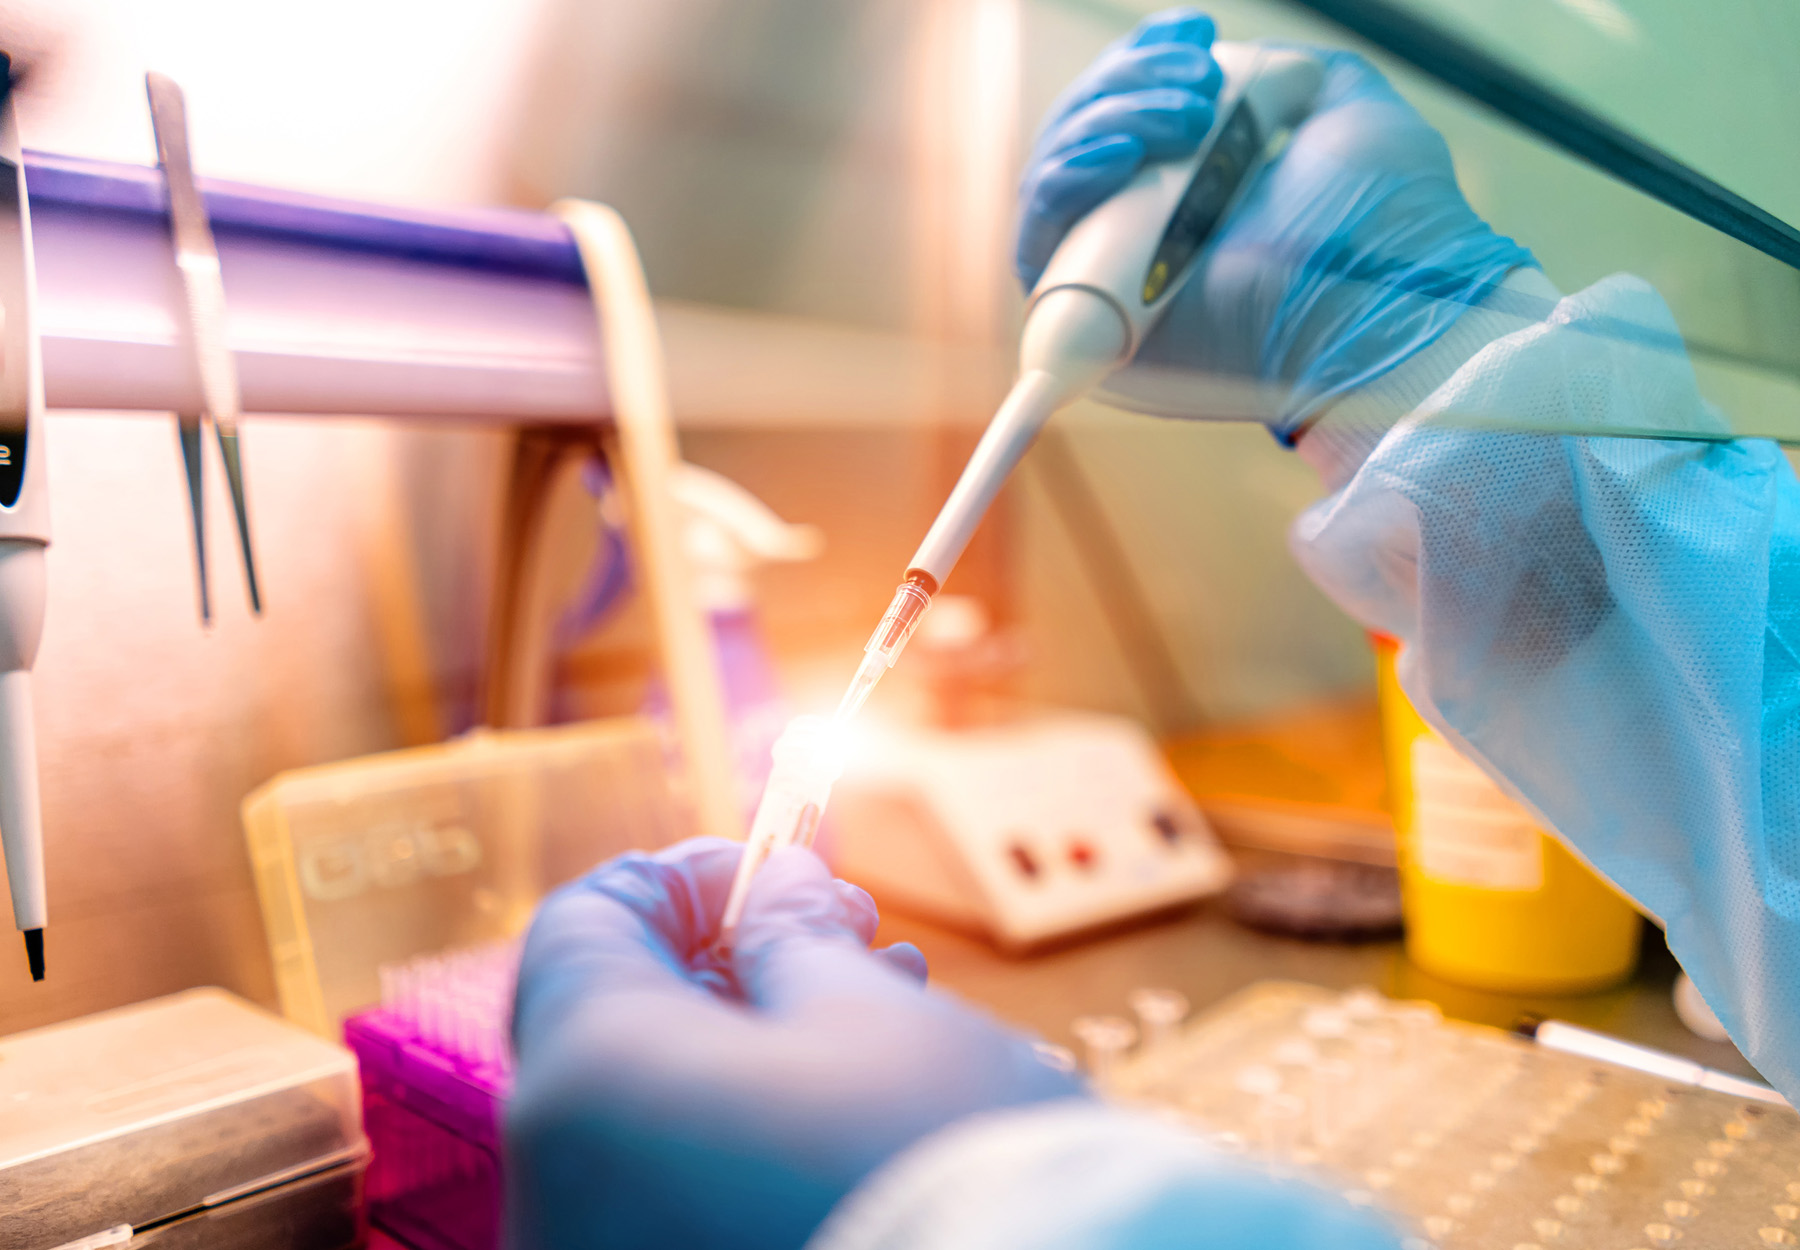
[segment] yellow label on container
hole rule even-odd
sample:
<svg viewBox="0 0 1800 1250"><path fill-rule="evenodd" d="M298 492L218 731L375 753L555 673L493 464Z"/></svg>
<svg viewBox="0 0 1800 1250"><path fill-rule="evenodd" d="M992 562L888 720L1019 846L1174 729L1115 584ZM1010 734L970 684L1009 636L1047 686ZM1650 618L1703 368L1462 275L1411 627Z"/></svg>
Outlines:
<svg viewBox="0 0 1800 1250"><path fill-rule="evenodd" d="M1535 891L1543 887L1544 875L1541 832L1528 812L1502 792L1484 773L1432 734L1416 737L1411 744L1414 791L1413 836L1415 861L1422 875L1442 882L1500 890Z"/></svg>

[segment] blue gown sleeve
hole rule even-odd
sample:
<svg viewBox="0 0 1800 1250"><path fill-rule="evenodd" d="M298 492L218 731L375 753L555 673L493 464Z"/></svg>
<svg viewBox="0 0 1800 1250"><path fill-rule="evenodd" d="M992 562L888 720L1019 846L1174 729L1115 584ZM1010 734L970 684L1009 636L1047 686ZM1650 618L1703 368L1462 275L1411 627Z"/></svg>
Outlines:
<svg viewBox="0 0 1800 1250"><path fill-rule="evenodd" d="M1088 1100L1070 1101L968 1118L915 1145L864 1182L836 1208L805 1250L947 1250L1003 1246L1013 1250L1249 1250L1396 1250L1400 1236L1383 1217L1294 1179L1277 1179L1255 1162L1214 1152L1190 1130Z"/></svg>
<svg viewBox="0 0 1800 1250"><path fill-rule="evenodd" d="M1444 415L1523 420L1552 430L1560 422L1724 434L1727 424L1702 398L1673 318L1652 288L1617 275L1559 303L1549 317L1487 345L1383 436L1345 484L1299 519L1291 545L1308 573L1353 617L1403 640L1400 680L1425 719L1665 926L1671 948L1743 1052L1790 1100L1800 1094L1800 485L1783 451L1767 441L1678 441L1485 432L1443 423Z"/></svg>

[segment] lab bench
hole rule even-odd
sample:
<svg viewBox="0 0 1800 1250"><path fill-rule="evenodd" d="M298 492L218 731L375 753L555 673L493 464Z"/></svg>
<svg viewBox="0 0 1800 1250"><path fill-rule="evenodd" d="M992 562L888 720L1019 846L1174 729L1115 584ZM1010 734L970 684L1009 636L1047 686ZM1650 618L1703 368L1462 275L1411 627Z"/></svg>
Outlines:
<svg viewBox="0 0 1800 1250"><path fill-rule="evenodd" d="M1391 998L1432 1000L1449 1016L1508 1029L1524 1015L1561 1019L1689 1058L1709 1067L1745 1077L1757 1074L1730 1043L1705 1041L1688 1030L1675 1014L1671 993L1680 969L1653 926L1646 926L1643 952L1633 979L1613 989L1580 995L1504 994L1459 987L1432 976L1408 962L1400 940L1335 945L1271 936L1241 927L1214 901L1033 954L1009 957L974 937L885 909L877 942L911 941L927 956L932 982L1012 1023L1074 1049L1070 1023L1076 1016L1098 1013L1128 1014L1125 997L1138 985L1180 990L1197 1014L1242 988L1266 980L1300 981L1335 989L1369 985Z"/></svg>

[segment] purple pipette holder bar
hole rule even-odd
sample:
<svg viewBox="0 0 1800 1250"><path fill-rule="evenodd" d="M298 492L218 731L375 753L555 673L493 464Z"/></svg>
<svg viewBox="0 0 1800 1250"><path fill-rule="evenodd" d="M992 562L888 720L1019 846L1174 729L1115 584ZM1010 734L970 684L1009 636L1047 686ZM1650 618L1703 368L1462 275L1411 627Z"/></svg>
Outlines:
<svg viewBox="0 0 1800 1250"><path fill-rule="evenodd" d="M405 1019L379 1007L346 1019L343 1037L360 1064L365 1129L374 1150L365 1189L370 1224L415 1250L498 1250L503 1187L501 1136L503 1104L511 1086L511 1074L500 1065L453 1056L424 1040Z"/></svg>

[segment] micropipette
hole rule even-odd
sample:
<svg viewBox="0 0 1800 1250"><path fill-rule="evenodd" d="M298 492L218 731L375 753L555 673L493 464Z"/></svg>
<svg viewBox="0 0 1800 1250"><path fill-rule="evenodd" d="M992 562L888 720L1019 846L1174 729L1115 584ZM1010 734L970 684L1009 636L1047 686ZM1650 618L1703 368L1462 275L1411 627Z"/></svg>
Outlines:
<svg viewBox="0 0 1800 1250"><path fill-rule="evenodd" d="M0 53L0 234L0 468L0 825L15 924L23 933L32 979L43 980L46 900L31 674L42 631L45 603L45 549L49 541L47 482L40 427L43 398L35 308L35 277L28 198L11 90L10 62Z"/></svg>
<svg viewBox="0 0 1800 1250"><path fill-rule="evenodd" d="M1309 111L1323 75L1317 62L1303 53L1221 42L1212 51L1226 78L1213 127L1195 154L1183 160L1150 165L1114 196L1079 221L1060 244L1034 290L1022 335L1019 378L997 412L924 540L875 632L836 714L841 721L854 716L898 657L1000 489L1049 416L1128 363L1185 282L1214 230L1256 173Z"/></svg>
<svg viewBox="0 0 1800 1250"><path fill-rule="evenodd" d="M1192 157L1143 168L1126 187L1075 224L1054 254L1032 294L1021 339L1020 373L921 544L870 641L832 722L835 731L808 730L811 749L837 751L845 727L900 655L1002 486L1049 417L1127 364L1189 276L1211 235L1258 171L1310 109L1323 75L1317 62L1303 53L1220 43L1212 51L1226 78L1213 127ZM795 804L793 784L776 784L783 772L780 747L729 897L721 933L721 949L729 949L751 880L766 858L782 845L810 843L837 767L810 774L807 803Z"/></svg>

